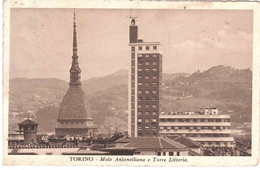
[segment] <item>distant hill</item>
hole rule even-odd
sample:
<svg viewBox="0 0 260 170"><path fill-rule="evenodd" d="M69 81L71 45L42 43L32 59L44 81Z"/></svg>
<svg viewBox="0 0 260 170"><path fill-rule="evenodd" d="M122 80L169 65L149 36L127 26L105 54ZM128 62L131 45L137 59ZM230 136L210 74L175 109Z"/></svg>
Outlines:
<svg viewBox="0 0 260 170"><path fill-rule="evenodd" d="M185 110L197 110L203 107L214 106L220 109L221 113L227 113L231 114L232 126L238 128L245 128L244 123L251 123L252 81L252 72L248 69L235 69L231 67L221 65L210 68L203 72L197 71L192 74L181 73L163 74L162 99L162 111ZM10 100L9 104L10 109L9 130L13 131L17 123L25 117L28 110L31 110L35 119L39 124L39 130L43 132L53 132L56 125L56 120L60 103L69 86L67 82L57 79L35 79L18 78L10 80ZM93 78L82 81L82 87L90 104L94 120L94 124L96 124L101 132L111 132L115 130L123 130L127 129L128 81L128 70L120 70L112 74L106 76ZM13 110L21 114L15 117L13 117Z"/></svg>
<svg viewBox="0 0 260 170"><path fill-rule="evenodd" d="M82 87L84 90L86 94L90 94L95 92L99 90L105 90L111 88L111 87L124 84L125 85L127 85L128 81L128 71L126 70L120 70L111 74L101 77L99 77L91 78L87 80L83 80L82 83Z"/></svg>

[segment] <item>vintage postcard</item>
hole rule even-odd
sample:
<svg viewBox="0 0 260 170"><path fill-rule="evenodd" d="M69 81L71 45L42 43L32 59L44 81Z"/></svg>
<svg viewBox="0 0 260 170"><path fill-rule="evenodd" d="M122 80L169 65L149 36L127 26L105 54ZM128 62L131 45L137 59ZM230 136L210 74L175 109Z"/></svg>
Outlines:
<svg viewBox="0 0 260 170"><path fill-rule="evenodd" d="M110 0L106 1L62 0L43 1L25 0L5 0L4 7L3 101L3 165L76 165L91 166L95 165L110 166L257 166L259 159L259 110L260 4L256 2L226 2L122 1Z"/></svg>

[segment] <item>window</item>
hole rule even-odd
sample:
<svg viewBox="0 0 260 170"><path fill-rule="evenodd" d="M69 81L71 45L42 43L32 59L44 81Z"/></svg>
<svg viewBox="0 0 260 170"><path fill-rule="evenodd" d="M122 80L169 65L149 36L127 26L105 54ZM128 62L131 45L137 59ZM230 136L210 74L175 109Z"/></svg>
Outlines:
<svg viewBox="0 0 260 170"><path fill-rule="evenodd" d="M156 61L153 61L153 65L156 65L157 64Z"/></svg>
<svg viewBox="0 0 260 170"><path fill-rule="evenodd" d="M161 152L157 152L157 156L161 156Z"/></svg>
<svg viewBox="0 0 260 170"><path fill-rule="evenodd" d="M180 156L180 152L177 152L177 156Z"/></svg>
<svg viewBox="0 0 260 170"><path fill-rule="evenodd" d="M150 79L150 77L151 76L147 75L146 74L145 79Z"/></svg>
<svg viewBox="0 0 260 170"><path fill-rule="evenodd" d="M139 46L138 49L141 50L142 50L142 46Z"/></svg>
<svg viewBox="0 0 260 170"><path fill-rule="evenodd" d="M157 46L153 46L153 50L157 50Z"/></svg>
<svg viewBox="0 0 260 170"><path fill-rule="evenodd" d="M152 107L153 108L157 108L157 105L153 104Z"/></svg>
<svg viewBox="0 0 260 170"><path fill-rule="evenodd" d="M150 50L150 47L148 46L146 46L146 50Z"/></svg>
<svg viewBox="0 0 260 170"><path fill-rule="evenodd" d="M142 54L138 54L138 57L142 57Z"/></svg>
<svg viewBox="0 0 260 170"><path fill-rule="evenodd" d="M149 123L150 122L149 119L145 119L145 123Z"/></svg>
<svg viewBox="0 0 260 170"><path fill-rule="evenodd" d="M139 117L138 122L142 122L142 118L141 120Z"/></svg>
<svg viewBox="0 0 260 170"><path fill-rule="evenodd" d="M139 86L143 85L141 84L143 83L138 83Z"/></svg>
<svg viewBox="0 0 260 170"><path fill-rule="evenodd" d="M157 121L156 118L153 118L152 121L154 123Z"/></svg>
<svg viewBox="0 0 260 170"><path fill-rule="evenodd" d="M141 116L142 114L142 112L138 112L138 115Z"/></svg>
<svg viewBox="0 0 260 170"><path fill-rule="evenodd" d="M141 79L142 79L142 75L139 75L138 78Z"/></svg>
<svg viewBox="0 0 260 170"><path fill-rule="evenodd" d="M142 126L138 126L138 130L142 130Z"/></svg>
<svg viewBox="0 0 260 170"><path fill-rule="evenodd" d="M163 156L166 156L166 152L163 152Z"/></svg>
<svg viewBox="0 0 260 170"><path fill-rule="evenodd" d="M142 133L138 133L138 136L141 137L142 135Z"/></svg>
<svg viewBox="0 0 260 170"><path fill-rule="evenodd" d="M146 81L145 86L150 86L150 84L151 83L147 82Z"/></svg>
<svg viewBox="0 0 260 170"><path fill-rule="evenodd" d="M173 156L173 152L169 152L169 156Z"/></svg>
<svg viewBox="0 0 260 170"><path fill-rule="evenodd" d="M140 90L138 90L138 94L142 94L142 91Z"/></svg>
<svg viewBox="0 0 260 170"><path fill-rule="evenodd" d="M155 97L154 96L152 100L154 101L157 101L157 98Z"/></svg>
<svg viewBox="0 0 260 170"><path fill-rule="evenodd" d="M149 129L149 126L145 126L145 129Z"/></svg>
<svg viewBox="0 0 260 170"><path fill-rule="evenodd" d="M156 94L157 92L158 91L154 90L153 89L152 94Z"/></svg>
<svg viewBox="0 0 260 170"><path fill-rule="evenodd" d="M145 57L148 58L149 58L149 54L146 54Z"/></svg>
<svg viewBox="0 0 260 170"><path fill-rule="evenodd" d="M142 68L139 68L138 71L142 71Z"/></svg>
<svg viewBox="0 0 260 170"><path fill-rule="evenodd" d="M145 90L145 94L149 94L149 90Z"/></svg>
<svg viewBox="0 0 260 170"><path fill-rule="evenodd" d="M154 67L153 71L157 71L156 67L155 69Z"/></svg>
<svg viewBox="0 0 260 170"><path fill-rule="evenodd" d="M152 115L157 115L157 112L153 111L155 112L152 112Z"/></svg>
<svg viewBox="0 0 260 170"><path fill-rule="evenodd" d="M147 62L146 60L145 65L149 65L150 64L148 60Z"/></svg>
<svg viewBox="0 0 260 170"><path fill-rule="evenodd" d="M144 100L148 101L151 99L147 98Z"/></svg>
<svg viewBox="0 0 260 170"><path fill-rule="evenodd" d="M145 71L149 71L148 67L147 69L146 67Z"/></svg>
<svg viewBox="0 0 260 170"><path fill-rule="evenodd" d="M155 82L151 84L154 86L156 86L158 84Z"/></svg>
<svg viewBox="0 0 260 170"><path fill-rule="evenodd" d="M146 103L145 108L149 108L149 104L147 104Z"/></svg>
<svg viewBox="0 0 260 170"><path fill-rule="evenodd" d="M149 115L149 111L148 113L146 110L145 115Z"/></svg>
<svg viewBox="0 0 260 170"><path fill-rule="evenodd" d="M153 58L156 58L157 57L156 54L153 54Z"/></svg>
<svg viewBox="0 0 260 170"><path fill-rule="evenodd" d="M138 105L138 108L142 108L142 105Z"/></svg>
<svg viewBox="0 0 260 170"><path fill-rule="evenodd" d="M131 47L131 51L134 52L135 51L135 47Z"/></svg>
<svg viewBox="0 0 260 170"><path fill-rule="evenodd" d="M153 79L156 79L156 76L154 74Z"/></svg>
<svg viewBox="0 0 260 170"><path fill-rule="evenodd" d="M201 122L205 122L205 119L201 119Z"/></svg>
<svg viewBox="0 0 260 170"><path fill-rule="evenodd" d="M138 101L142 101L142 97L138 97Z"/></svg>

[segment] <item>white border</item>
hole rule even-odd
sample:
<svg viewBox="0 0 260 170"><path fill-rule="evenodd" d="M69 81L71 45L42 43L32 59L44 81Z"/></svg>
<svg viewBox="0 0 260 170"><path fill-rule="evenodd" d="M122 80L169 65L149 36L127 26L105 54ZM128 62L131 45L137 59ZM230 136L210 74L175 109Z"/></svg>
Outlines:
<svg viewBox="0 0 260 170"><path fill-rule="evenodd" d="M147 165L152 166L252 166L257 165L259 158L259 66L260 48L259 44L260 40L260 33L259 35L260 27L260 4L256 2L177 2L161 1L157 2L151 1L117 1L113 0L102 1L98 0L94 1L76 0L43 0L39 1L33 0L9 0L4 2L4 46L4 60L3 71L4 75L3 80L3 121L2 119L3 127L3 164L8 165L85 165L92 166L90 165L107 166L111 165L118 166L143 166ZM253 92L252 113L253 111L252 120L252 156L248 157L187 157L189 163L181 162L168 163L162 162L151 163L133 162L101 162L97 161L91 162L73 162L69 161L69 156L49 155L29 156L7 155L8 116L9 78L9 60L10 44L9 40L10 34L9 30L10 28L10 8L100 8L116 9L114 8L127 9L131 8L140 9L184 9L185 5L186 10L193 9L215 9L238 10L254 10L253 55ZM101 156L95 156L95 158L99 158ZM147 158L150 156L144 156Z"/></svg>

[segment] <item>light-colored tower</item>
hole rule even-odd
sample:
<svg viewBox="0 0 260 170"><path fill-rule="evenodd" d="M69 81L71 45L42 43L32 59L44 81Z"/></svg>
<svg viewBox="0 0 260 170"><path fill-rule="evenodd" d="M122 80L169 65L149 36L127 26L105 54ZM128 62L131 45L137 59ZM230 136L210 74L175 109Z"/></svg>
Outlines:
<svg viewBox="0 0 260 170"><path fill-rule="evenodd" d="M129 75L129 105L128 130L131 137L143 136L159 136L159 120L161 91L162 75L162 63L161 42L145 42L138 38L138 31L137 18L130 18L129 35L129 45L131 48L131 58Z"/></svg>

